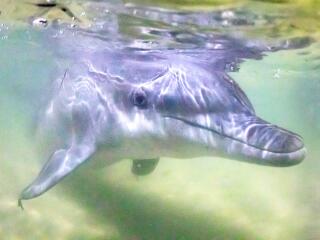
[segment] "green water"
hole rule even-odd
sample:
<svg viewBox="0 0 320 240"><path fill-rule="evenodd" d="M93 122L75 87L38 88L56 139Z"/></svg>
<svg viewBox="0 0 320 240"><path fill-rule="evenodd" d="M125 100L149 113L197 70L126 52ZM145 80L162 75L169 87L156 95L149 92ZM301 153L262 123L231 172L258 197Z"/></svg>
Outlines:
<svg viewBox="0 0 320 240"><path fill-rule="evenodd" d="M39 171L42 154L34 135L34 119L39 102L31 96L36 91L41 91L52 74L52 70L57 63L52 56L50 49L43 49L40 43L38 30L28 29L24 26L17 28L11 26L8 30L2 29L0 49L0 182L0 239L21 239L25 240L46 239L56 239L79 240L85 239L128 240L145 240L224 239L303 240L320 239L320 147L320 44L316 42L307 48L297 50L281 51L267 54L261 61L248 60L241 64L240 72L231 74L250 98L259 116L269 121L298 133L304 137L308 152L307 158L302 164L288 168L275 168L252 165L235 161L216 158L202 158L186 160L170 159L163 158L154 173L145 177L136 177L130 173L131 163L128 159L104 169L81 168L52 190L39 198L25 203L25 212L17 207L17 198L20 191ZM303 28L299 28L291 34L295 36L302 32L316 36L318 32ZM273 5L268 5L268 9L273 9ZM269 29L262 29L267 33Z"/></svg>

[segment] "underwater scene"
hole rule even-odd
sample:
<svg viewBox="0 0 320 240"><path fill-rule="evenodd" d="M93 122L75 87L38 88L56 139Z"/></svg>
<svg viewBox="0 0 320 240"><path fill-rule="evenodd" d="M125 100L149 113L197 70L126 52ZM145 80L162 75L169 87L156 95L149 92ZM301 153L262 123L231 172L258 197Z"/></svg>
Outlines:
<svg viewBox="0 0 320 240"><path fill-rule="evenodd" d="M68 240L244 240L320 240L320 3L316 0L239 0L172 0L95 0L41 1L0 0L0 239L11 240L63 239Z"/></svg>

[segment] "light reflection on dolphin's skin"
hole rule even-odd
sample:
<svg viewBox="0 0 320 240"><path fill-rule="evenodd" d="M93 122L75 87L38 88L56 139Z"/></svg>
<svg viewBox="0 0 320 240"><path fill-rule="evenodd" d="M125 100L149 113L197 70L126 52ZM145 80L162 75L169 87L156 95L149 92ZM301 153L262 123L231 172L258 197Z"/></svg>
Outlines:
<svg viewBox="0 0 320 240"><path fill-rule="evenodd" d="M55 81L54 93L40 123L42 127L48 127L60 137L61 146L53 152L36 179L21 193L19 201L36 197L47 191L98 151L104 154L106 161L112 162L127 158L135 159L134 172L140 172L139 167L145 158L150 163L148 167L152 172L160 157L188 158L202 156L218 156L265 165L278 166L289 166L297 164L303 160L306 151L301 137L296 134L269 123L256 116L254 109L246 95L228 74L230 64L241 62L243 58L261 59L264 49L246 46L240 41L221 37L220 49L151 50L135 49L126 47L114 49L108 45L103 49L82 49L75 54L74 62L63 77Z"/></svg>

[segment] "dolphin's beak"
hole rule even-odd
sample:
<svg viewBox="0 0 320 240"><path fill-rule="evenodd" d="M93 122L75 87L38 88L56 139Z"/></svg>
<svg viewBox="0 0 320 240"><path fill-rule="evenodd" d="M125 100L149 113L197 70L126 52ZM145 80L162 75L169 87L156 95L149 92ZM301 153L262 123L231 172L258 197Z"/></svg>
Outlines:
<svg viewBox="0 0 320 240"><path fill-rule="evenodd" d="M289 166L298 164L304 159L306 152L302 137L294 133L277 126L269 123L255 116L251 116L249 121L243 122L241 125L242 132L235 136L233 136L236 141L242 141L244 145L242 152L245 156L253 157L257 163L276 166ZM231 138L232 136L232 131L228 131Z"/></svg>
<svg viewBox="0 0 320 240"><path fill-rule="evenodd" d="M306 152L302 138L298 135L263 120L252 114L230 114L222 116L211 114L190 119L190 118L177 117L169 116L171 118L193 127L193 136L197 128L201 134L194 138L195 141L200 141L204 131L213 136L212 138L206 138L206 144L224 152L226 157L234 158L239 160L257 163L258 164L276 166L291 166L299 163L304 159Z"/></svg>
<svg viewBox="0 0 320 240"><path fill-rule="evenodd" d="M256 117L252 120L246 124L245 123L242 125L245 142L247 144L260 149L263 150L276 153L289 153L297 151L303 148L304 144L301 137L294 133L288 131L275 125L273 125L263 120Z"/></svg>

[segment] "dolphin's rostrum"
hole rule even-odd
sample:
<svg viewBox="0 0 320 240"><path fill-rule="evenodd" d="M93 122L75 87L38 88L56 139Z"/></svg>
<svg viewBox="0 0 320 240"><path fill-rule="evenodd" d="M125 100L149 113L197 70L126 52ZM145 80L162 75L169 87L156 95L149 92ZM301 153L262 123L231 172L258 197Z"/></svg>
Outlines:
<svg viewBox="0 0 320 240"><path fill-rule="evenodd" d="M155 168L159 157L168 157L187 158L201 156L219 156L271 166L288 166L298 164L304 157L306 152L301 137L293 133L269 123L257 116L247 96L223 69L213 69L207 64L180 52L172 52L168 54L135 50L128 54L106 50L80 60L76 67L69 69L62 82L57 80L57 87L54 95L49 103L42 123L51 126L58 126L55 130L65 140L63 145L53 153L35 180L21 193L19 201L37 197L55 185L84 162L92 157L96 151L103 152L106 161L112 162L126 158L135 159L133 172L142 175L150 172ZM144 168L142 159L148 159Z"/></svg>

